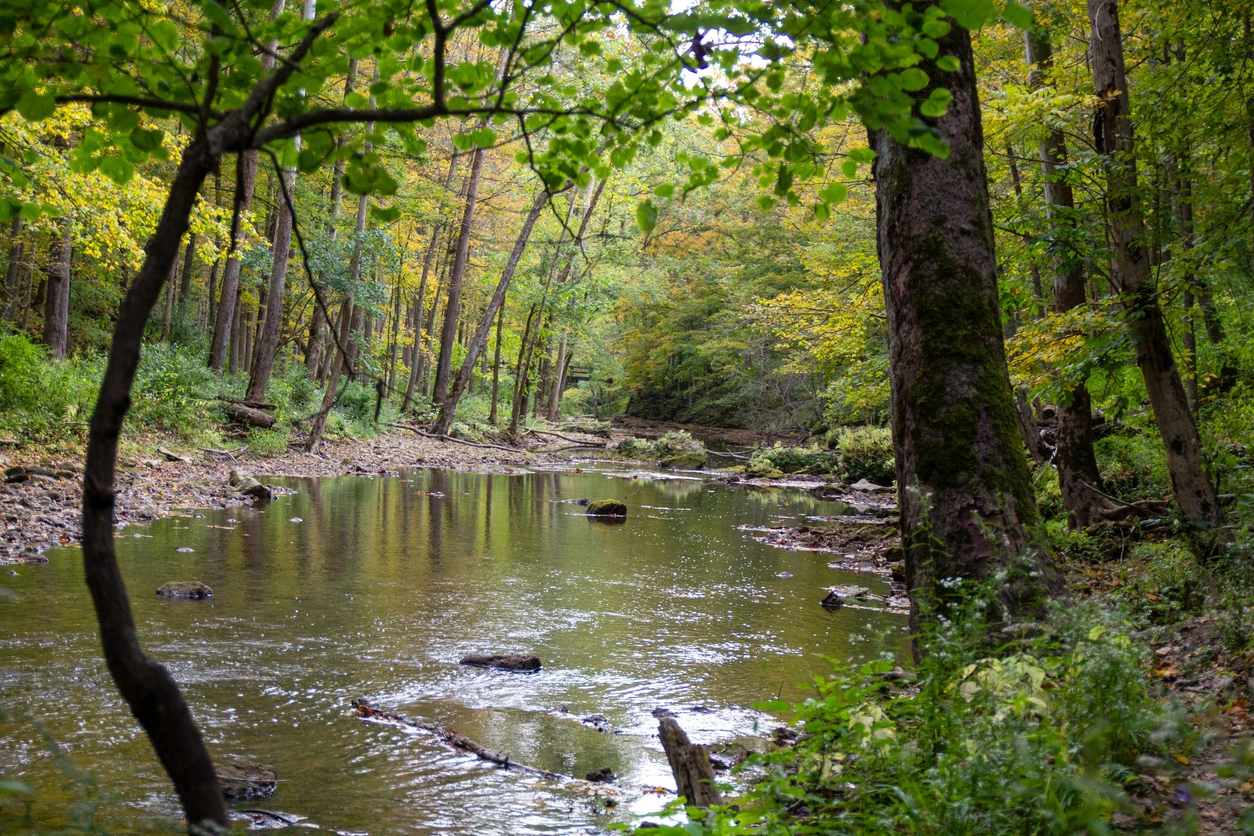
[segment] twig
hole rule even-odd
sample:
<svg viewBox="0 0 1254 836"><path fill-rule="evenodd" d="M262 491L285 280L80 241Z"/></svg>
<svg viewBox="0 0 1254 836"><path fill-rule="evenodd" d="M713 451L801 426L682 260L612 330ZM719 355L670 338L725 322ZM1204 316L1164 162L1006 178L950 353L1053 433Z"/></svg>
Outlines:
<svg viewBox="0 0 1254 836"><path fill-rule="evenodd" d="M1138 511L1147 513L1160 508L1164 508L1170 505L1169 500L1141 500L1134 502L1127 502L1104 492L1093 485L1081 480L1081 484L1103 497L1121 506Z"/></svg>
<svg viewBox="0 0 1254 836"><path fill-rule="evenodd" d="M408 424L385 422L379 422L384 425L404 429L428 438L461 444L472 447L496 449L512 453L522 452L515 448L492 444L474 442L456 438L450 436L431 433Z"/></svg>

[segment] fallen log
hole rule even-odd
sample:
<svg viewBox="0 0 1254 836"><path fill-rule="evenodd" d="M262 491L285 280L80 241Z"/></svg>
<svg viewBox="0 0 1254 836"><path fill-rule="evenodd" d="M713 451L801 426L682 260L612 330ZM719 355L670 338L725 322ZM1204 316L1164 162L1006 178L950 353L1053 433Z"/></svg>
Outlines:
<svg viewBox="0 0 1254 836"><path fill-rule="evenodd" d="M414 426L400 423L379 422L383 425L407 430L425 437L441 441L451 442L473 447L495 449L518 454L518 449L494 444L474 442L445 435L431 433Z"/></svg>
<svg viewBox="0 0 1254 836"><path fill-rule="evenodd" d="M538 429L534 427L525 427L522 434L533 433L541 435L551 436L580 446L597 447L607 447L608 443L595 443L583 441L555 432Z"/></svg>
<svg viewBox="0 0 1254 836"><path fill-rule="evenodd" d="M272 412L277 409L277 405L261 402L241 399L225 396L220 396L219 400L228 403L244 406L249 408L268 412Z"/></svg>
<svg viewBox="0 0 1254 836"><path fill-rule="evenodd" d="M434 725L409 719L399 714L375 708L367 700L359 698L351 701L352 706L360 717L394 723L433 734L439 740L457 751L472 755L479 759L493 764L503 769L513 769L522 772L556 780L577 780L567 776L512 761L508 754L502 754L487 749L453 730L444 729Z"/></svg>
<svg viewBox="0 0 1254 836"><path fill-rule="evenodd" d="M277 421L274 416L264 411L238 403L224 402L222 408L229 416L238 422L248 424L262 428L272 428Z"/></svg>
<svg viewBox="0 0 1254 836"><path fill-rule="evenodd" d="M686 799L688 805L704 808L721 803L721 795L714 782L714 772L705 747L692 743L673 717L662 717L659 726L659 736L676 782L679 794Z"/></svg>

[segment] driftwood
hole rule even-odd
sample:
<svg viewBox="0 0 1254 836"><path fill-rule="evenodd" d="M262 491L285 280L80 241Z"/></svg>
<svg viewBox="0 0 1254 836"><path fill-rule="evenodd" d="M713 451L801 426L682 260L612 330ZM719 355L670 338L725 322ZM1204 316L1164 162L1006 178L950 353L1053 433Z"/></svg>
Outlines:
<svg viewBox="0 0 1254 836"><path fill-rule="evenodd" d="M408 424L385 422L379 422L383 425L408 430L424 437L430 438L441 441L451 442L473 447L495 449L513 453L521 452L517 449L494 444L474 442L429 432Z"/></svg>
<svg viewBox="0 0 1254 836"><path fill-rule="evenodd" d="M277 421L274 416L264 411L242 404L230 402L223 402L223 409L230 417L239 422L263 428L272 428Z"/></svg>
<svg viewBox="0 0 1254 836"><path fill-rule="evenodd" d="M528 432L542 435L551 436L566 441L570 442L581 447L594 447L603 448L608 446L608 443L595 443L583 441L555 432L542 430L532 427L525 427L523 431L524 436ZM565 449L573 449L571 448L562 448Z"/></svg>
<svg viewBox="0 0 1254 836"><path fill-rule="evenodd" d="M203 452L218 455L225 456L238 463L238 460L232 451L226 450L221 450L210 448L198 448ZM247 448L240 448L241 450Z"/></svg>
<svg viewBox="0 0 1254 836"><path fill-rule="evenodd" d="M522 764L511 760L508 754L502 754L487 749L453 730L444 729L430 724L408 719L402 715L375 708L366 699L353 699L351 704L359 716L366 719L381 720L428 732L444 743L457 751L472 755L479 759L493 764L503 769L511 769L556 780L574 780L566 776Z"/></svg>
<svg viewBox="0 0 1254 836"><path fill-rule="evenodd" d="M662 717L659 726L659 736L676 781L679 795L684 796L688 805L705 808L721 802L721 795L714 782L714 772L705 747L691 743L686 734L673 717Z"/></svg>
<svg viewBox="0 0 1254 836"><path fill-rule="evenodd" d="M163 455L168 461L175 462L184 462L184 463L192 461L191 457L182 456L174 453L165 447L160 445L157 449L159 453Z"/></svg>
<svg viewBox="0 0 1254 836"><path fill-rule="evenodd" d="M249 408L268 412L272 412L277 409L277 405L262 402L239 399L226 396L222 396L218 399L226 403L244 406Z"/></svg>

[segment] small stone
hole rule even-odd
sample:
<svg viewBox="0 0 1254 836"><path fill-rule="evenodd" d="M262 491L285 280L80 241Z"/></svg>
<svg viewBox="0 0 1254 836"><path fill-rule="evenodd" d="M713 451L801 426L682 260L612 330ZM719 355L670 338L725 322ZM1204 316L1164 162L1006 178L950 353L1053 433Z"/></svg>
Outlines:
<svg viewBox="0 0 1254 836"><path fill-rule="evenodd" d="M190 547L178 547L175 552L182 553L193 553L194 549Z"/></svg>
<svg viewBox="0 0 1254 836"><path fill-rule="evenodd" d="M541 662L535 655L515 653L505 654L470 654L460 659L460 664L468 666L492 668L511 671L532 672L541 670Z"/></svg>
<svg viewBox="0 0 1254 836"><path fill-rule="evenodd" d="M866 492L875 492L889 490L888 487L879 485L871 482L865 479L861 479L850 486L851 490Z"/></svg>
<svg viewBox="0 0 1254 836"><path fill-rule="evenodd" d="M615 781L616 777L612 770L608 767L604 767L599 769L588 772L585 779L590 782L606 783Z"/></svg>
<svg viewBox="0 0 1254 836"><path fill-rule="evenodd" d="M290 518L289 522L295 523L299 523L303 522L303 519L298 517L292 517L294 518Z"/></svg>
<svg viewBox="0 0 1254 836"><path fill-rule="evenodd" d="M785 579L792 578L794 574L787 572L781 572L776 575L777 578Z"/></svg>
<svg viewBox="0 0 1254 836"><path fill-rule="evenodd" d="M212 589L199 581L187 581L185 582L170 582L160 587L157 591L157 595L168 598L196 600L211 598L213 594Z"/></svg>

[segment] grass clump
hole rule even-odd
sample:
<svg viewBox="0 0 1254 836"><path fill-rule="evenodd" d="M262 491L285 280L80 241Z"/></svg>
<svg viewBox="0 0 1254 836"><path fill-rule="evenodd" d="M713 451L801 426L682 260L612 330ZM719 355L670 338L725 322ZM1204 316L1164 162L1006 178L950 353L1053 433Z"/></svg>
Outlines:
<svg viewBox="0 0 1254 836"><path fill-rule="evenodd" d="M880 485L892 485L896 478L895 459L891 430L885 427L864 426L860 427L840 427L828 434L828 447L836 451L838 462L838 474L841 479L851 483L864 479Z"/></svg>
<svg viewBox="0 0 1254 836"><path fill-rule="evenodd" d="M288 432L277 429L269 429L255 428L250 431L247 440L247 446L250 453L259 457L266 458L282 455L287 451L288 443Z"/></svg>
<svg viewBox="0 0 1254 836"><path fill-rule="evenodd" d="M777 443L774 447L756 449L752 454L745 470L746 476L753 478L777 478L789 474L824 475L838 473L839 459L838 453L815 446L811 447L786 447Z"/></svg>

